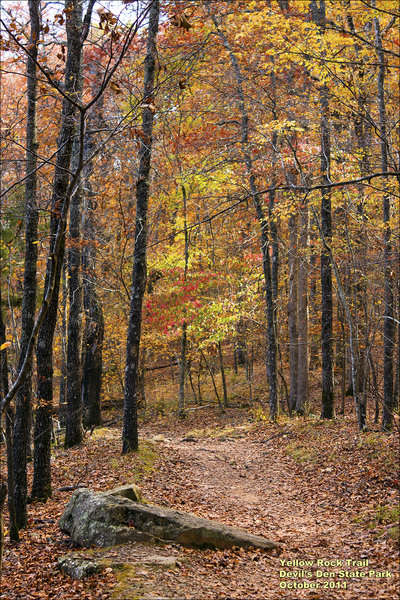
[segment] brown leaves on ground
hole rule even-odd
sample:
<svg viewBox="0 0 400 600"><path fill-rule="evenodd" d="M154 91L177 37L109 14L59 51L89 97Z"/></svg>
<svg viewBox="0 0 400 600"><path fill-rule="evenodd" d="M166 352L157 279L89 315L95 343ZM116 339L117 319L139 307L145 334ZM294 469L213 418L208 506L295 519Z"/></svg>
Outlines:
<svg viewBox="0 0 400 600"><path fill-rule="evenodd" d="M174 568L153 570L148 568L139 568L132 581L143 581L143 593L151 591L166 598L188 598L210 600L221 598L254 599L258 600L315 598L352 600L356 597L393 600L398 590L398 549L391 535L398 499L397 436L373 431L359 435L353 418L322 421L315 419L282 419L280 423L251 422L244 411L231 409L222 417L205 408L178 423L171 419L147 427L142 435L151 441L142 444L140 454L120 456L120 429L105 428L97 431L80 446L67 452L60 448L55 450L53 464L54 496L46 504L31 504L29 527L24 531L20 545L6 544L1 598L8 600L43 598L72 600L77 599L121 598L117 572L110 569L82 581L75 581L59 572L56 565L57 557L71 550L69 542L58 529L57 522L72 492L58 489L81 484L99 491L134 481L139 483L147 500L239 526L283 544L280 553L236 550L195 550L168 546L159 551L165 554L178 554L183 558ZM346 589L289 589L280 587L283 581L292 582L297 579L281 577L282 560L338 559L368 560L370 569L392 572L391 578L357 577L322 579L309 576L308 581L346 582ZM113 562L134 562L139 549L129 545L108 550ZM339 568L333 567L328 570L338 572ZM89 551L73 549L84 554ZM122 597L129 597L129 590Z"/></svg>

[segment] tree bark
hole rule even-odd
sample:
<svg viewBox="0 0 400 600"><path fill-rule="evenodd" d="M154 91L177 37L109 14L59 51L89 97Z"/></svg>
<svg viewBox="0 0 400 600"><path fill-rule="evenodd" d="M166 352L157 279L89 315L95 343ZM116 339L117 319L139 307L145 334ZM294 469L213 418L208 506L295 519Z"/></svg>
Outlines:
<svg viewBox="0 0 400 600"><path fill-rule="evenodd" d="M185 387L187 371L187 322L184 314L184 321L182 326L181 349L180 361L179 368L180 366L179 387L178 410L178 416L182 418L185 414ZM185 246L184 244L184 276L183 280L185 284L187 279L189 256L189 241L187 225L187 198L185 185L181 184L183 201L184 233Z"/></svg>
<svg viewBox="0 0 400 600"><path fill-rule="evenodd" d="M83 295L81 263L82 259L81 243L82 181L80 176L78 180L76 190L71 199L69 228L70 240L70 247L68 253L69 308L67 354L67 392L65 448L69 448L79 444L83 438L82 411L82 329ZM80 138L76 137L73 145L72 164L73 171L78 167ZM79 92L81 96L81 90L82 75L79 79Z"/></svg>
<svg viewBox="0 0 400 600"><path fill-rule="evenodd" d="M396 367L395 371L394 392L394 397L393 404L394 408L399 408L400 392L400 273L398 268L397 283L397 348Z"/></svg>
<svg viewBox="0 0 400 600"><path fill-rule="evenodd" d="M29 43L30 53L27 58L27 114L26 137L26 170L25 193L25 248L21 335L19 369L21 369L35 322L37 287L38 231L39 214L37 203L37 152L38 148L37 137L37 69L36 64L41 22L41 3L34 0L29 0L30 27L31 27ZM18 392L16 400L15 415L13 430L13 439L14 497L17 526L19 530L27 525L27 454L30 441L30 434L32 403L32 358L29 367L29 373Z"/></svg>
<svg viewBox="0 0 400 600"><path fill-rule="evenodd" d="M0 479L0 575L1 577L2 567L3 550L4 544L4 539L3 518L3 507L5 503L5 500L7 496L7 487L5 483Z"/></svg>
<svg viewBox="0 0 400 600"><path fill-rule="evenodd" d="M181 418L185 416L185 388L187 365L187 361L186 357L187 353L187 325L185 321L182 326L181 335L181 348L179 364L179 386L178 409L178 416Z"/></svg>
<svg viewBox="0 0 400 600"><path fill-rule="evenodd" d="M393 258L390 219L391 214L390 203L390 195L386 189L383 199L384 247L384 316L383 332L384 344L383 402L382 430L391 430L393 423L393 406L394 402L393 389L394 380L393 359L395 340L394 301L393 286ZM387 119L384 87L385 83L385 59L382 47L382 39L379 19L374 17L375 40L379 65L377 86L379 107L379 126L381 157L381 172L388 172L387 125ZM387 178L384 186L387 188Z"/></svg>
<svg viewBox="0 0 400 600"><path fill-rule="evenodd" d="M83 249L82 258L83 288L83 298L85 314L85 322L83 348L82 392L83 416L84 427L88 429L92 427L101 425L101 396L103 361L102 357L104 333L104 321L101 300L96 290L96 271L95 267L96 257L96 238L94 216L97 206L92 182L93 172L93 161L89 158L92 154L95 146L94 141L94 130L101 126L102 118L103 96L94 108L89 118L84 143L84 154L86 165L83 171L84 188L83 199L83 212L82 231L86 243ZM93 72L95 83L93 93L97 93L101 80L101 74L96 64Z"/></svg>
<svg viewBox="0 0 400 600"><path fill-rule="evenodd" d="M4 417L5 421L7 468L7 487L4 482L4 488L8 493L9 530L10 541L19 541L19 536L15 509L14 486L13 444L12 433L12 428L14 420L13 412L10 406L5 409ZM8 382L8 370L7 349L0 350L0 398L5 397L8 393L9 389ZM1 301L1 284L0 286L0 347L6 342L6 333ZM2 523L0 525L0 535L3 535ZM0 504L0 519L2 515L2 504ZM3 431L0 418L0 432ZM0 491L3 484L0 478Z"/></svg>
<svg viewBox="0 0 400 600"><path fill-rule="evenodd" d="M61 128L58 143L59 150L56 164L51 205L52 209L50 225L50 255L47 265L45 283L45 297L50 286L52 273L54 278L54 286L49 300L49 304L39 331L37 348L36 352L38 384L37 392L38 402L36 413L34 440L34 473L32 491L32 497L36 499L45 499L51 496L51 469L50 464L53 391L53 369L52 360L54 331L56 323L59 290L65 243L65 220L62 215L68 201L67 197L73 140L76 129L76 110L73 103L64 97L62 108ZM65 91L74 101L78 99L78 82L80 70L82 45L81 36L82 6L80 0L66 0L67 56L65 78ZM59 228L61 235L59 249L56 245Z"/></svg>
<svg viewBox="0 0 400 600"><path fill-rule="evenodd" d="M102 422L101 411L102 362L102 352L104 333L104 324L102 307L101 302L94 288L89 293L87 298L88 304L85 327L85 341L82 384L83 418L83 422L86 429L95 426L100 426Z"/></svg>
<svg viewBox="0 0 400 600"><path fill-rule="evenodd" d="M220 365L221 376L223 389L223 404L226 409L228 406L228 399L227 386L225 372L223 360L222 347L221 342L218 342L218 350Z"/></svg>
<svg viewBox="0 0 400 600"><path fill-rule="evenodd" d="M7 486L3 478L1 471L0 473L0 576L1 574L4 540L3 517L3 509L7 495ZM8 375L7 352L6 348L3 348L0 352L0 398L6 396L8 388ZM5 326L2 314L1 291L1 280L0 283L0 346L4 343L6 338L5 333ZM3 429L2 424L2 414L0 411L0 433ZM7 409L3 418L7 419ZM1 70L0 72L0 82L1 80ZM1 185L1 177L0 179L0 187ZM0 223L0 229L1 227L1 221ZM9 478L10 473L8 473Z"/></svg>
<svg viewBox="0 0 400 600"><path fill-rule="evenodd" d="M334 404L333 373L333 346L332 342L333 328L332 270L330 254L325 245L331 246L332 232L331 195L329 189L323 189L321 203L321 222L322 234L325 240L321 253L321 338L322 360L322 405L321 418L330 419L335 417ZM322 181L324 185L330 183L330 173L331 151L329 113L329 97L328 88L325 84L321 87L319 96L321 113L321 165ZM326 13L325 0L320 0L319 7L317 0L311 0L311 9L313 21L317 24L322 35L326 26Z"/></svg>
<svg viewBox="0 0 400 600"><path fill-rule="evenodd" d="M125 454L138 449L138 434L137 409L139 357L142 317L142 305L146 282L147 218L149 190L154 112L151 106L154 92L156 57L156 42L158 30L160 6L158 0L153 0L150 8L147 47L147 53L145 61L144 90L144 102L143 121L142 126L143 136L139 153L139 170L136 185L136 207L135 240L132 276L130 311L127 340L126 355L125 380L122 453Z"/></svg>
<svg viewBox="0 0 400 600"><path fill-rule="evenodd" d="M290 382L289 402L290 412L295 410L298 400L298 320L298 284L299 270L298 247L298 214L291 214L289 220L289 286L288 309L289 341L289 360Z"/></svg>
<svg viewBox="0 0 400 600"><path fill-rule="evenodd" d="M308 327L308 259L309 225L309 215L307 198L300 208L299 241L299 245L301 253L299 260L298 283L298 375L297 398L295 409L298 414L303 414L308 404L309 390L309 350Z"/></svg>
<svg viewBox="0 0 400 600"><path fill-rule="evenodd" d="M62 268L62 297L60 311L61 309L61 362L60 373L59 396L59 410L58 414L61 427L65 427L66 415L67 383L67 340L68 336L67 329L68 318L67 320L68 304L68 285L67 262L64 256Z"/></svg>

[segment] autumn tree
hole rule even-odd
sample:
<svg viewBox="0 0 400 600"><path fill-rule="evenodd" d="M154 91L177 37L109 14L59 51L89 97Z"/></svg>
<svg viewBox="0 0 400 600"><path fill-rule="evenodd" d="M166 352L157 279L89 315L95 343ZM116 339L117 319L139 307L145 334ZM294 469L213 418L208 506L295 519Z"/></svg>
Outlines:
<svg viewBox="0 0 400 600"><path fill-rule="evenodd" d="M155 108L154 103L154 96L156 57L156 43L158 30L160 9L159 0L150 0L147 50L145 65L143 103L142 139L139 152L139 168L136 189L135 241L132 274L131 298L126 353L124 408L123 440L122 453L124 454L138 449L137 409L139 358L142 316L142 305L146 282L147 219L149 194L153 125Z"/></svg>
<svg viewBox="0 0 400 600"><path fill-rule="evenodd" d="M19 369L22 366L34 325L36 308L37 284L38 231L39 215L37 197L37 154L38 150L37 133L37 70L38 48L41 24L41 3L30 0L29 4L30 26L29 52L27 56L27 103L26 150L25 211L25 238L24 283L23 292L20 358ZM27 525L27 477L26 473L27 451L30 440L31 415L32 407L32 376L30 372L17 394L13 436L14 490L14 498L18 529ZM31 372L31 365L27 369Z"/></svg>

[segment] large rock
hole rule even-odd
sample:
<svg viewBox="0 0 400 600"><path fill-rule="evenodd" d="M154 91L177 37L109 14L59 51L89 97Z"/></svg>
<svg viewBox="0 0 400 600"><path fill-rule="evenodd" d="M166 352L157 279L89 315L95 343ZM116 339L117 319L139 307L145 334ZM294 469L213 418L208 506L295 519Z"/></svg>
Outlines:
<svg viewBox="0 0 400 600"><path fill-rule="evenodd" d="M81 579L97 573L103 568L97 562L76 556L63 556L58 558L57 565L59 569L71 577L77 579Z"/></svg>
<svg viewBox="0 0 400 600"><path fill-rule="evenodd" d="M236 546L245 548L252 547L266 549L277 548L276 544L260 536L252 535L241 529L223 524L190 514L158 506L142 504L125 497L111 495L110 493L98 493L82 488L74 492L59 522L61 530L71 536L75 543L84 546L109 546L132 541L172 542L195 547L228 548Z"/></svg>

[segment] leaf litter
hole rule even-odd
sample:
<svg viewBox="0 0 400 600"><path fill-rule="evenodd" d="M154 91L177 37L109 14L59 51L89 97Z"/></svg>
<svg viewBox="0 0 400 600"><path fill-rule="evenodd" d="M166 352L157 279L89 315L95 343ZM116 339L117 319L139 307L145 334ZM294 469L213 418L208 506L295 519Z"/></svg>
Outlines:
<svg viewBox="0 0 400 600"><path fill-rule="evenodd" d="M85 440L82 445L67 452L60 448L55 448L53 462L53 496L46 504L36 503L29 506L30 520L18 546L6 541L1 593L2 600L29 600L37 598L75 600L142 598L160 598L202 600L233 599L244 600L303 599L349 600L375 598L391 600L399 596L399 564L398 541L391 535L398 516L399 485L397 436L372 432L359 435L351 417L327 422L314 419L282 419L279 424L250 422L245 411L230 408L225 415L217 415L211 410L202 416L201 428L193 415L179 423L170 418L144 426L142 433L144 453L120 457L120 431L116 428L104 428ZM159 549L136 544L107 549L78 549L59 531L57 523L72 491L59 491L77 484L100 491L135 481L148 501L236 525L280 543L280 549L271 553L258 550L199 550L167 545ZM57 570L57 557L74 551L86 557L102 557L110 565L97 574L82 580L74 580ZM355 567L333 566L325 569L334 576L316 578L316 563L320 559L368 561L365 571L390 572L390 577L354 576ZM164 556L178 556L176 564L170 568L155 568L142 562L157 552ZM120 565L139 564L125 586L121 586ZM301 571L297 561L314 561L311 577L296 577L292 573ZM287 582L320 582L317 589L287 588ZM346 583L346 588L334 589L322 587L327 582ZM351 571L348 577L338 578L341 568ZM292 576L282 576L282 570L290 571ZM289 567L282 561L293 561Z"/></svg>

